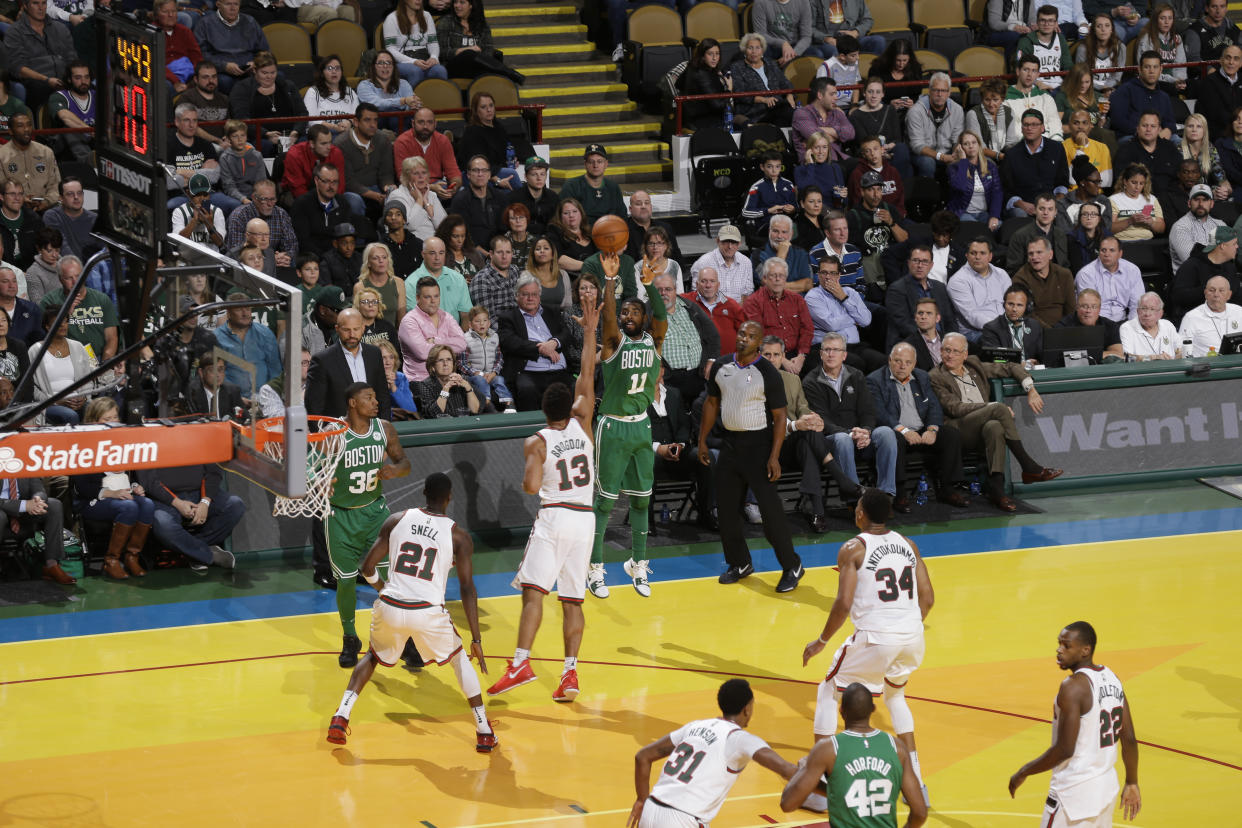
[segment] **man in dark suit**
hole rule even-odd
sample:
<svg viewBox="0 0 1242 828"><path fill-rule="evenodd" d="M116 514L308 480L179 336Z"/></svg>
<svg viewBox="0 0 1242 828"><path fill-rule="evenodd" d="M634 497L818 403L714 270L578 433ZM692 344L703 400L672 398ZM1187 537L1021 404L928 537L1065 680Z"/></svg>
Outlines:
<svg viewBox="0 0 1242 828"><path fill-rule="evenodd" d="M63 538L63 507L59 500L47 497L41 480L37 478L5 478L0 478L0 508L4 513L4 519L0 520L0 542L10 535L14 535L19 544L29 538L39 529L43 529L45 540L45 565L42 571L42 578L67 586L76 583L76 579L66 573L59 564L64 559Z"/></svg>
<svg viewBox="0 0 1242 828"><path fill-rule="evenodd" d="M916 365L920 370L929 371L941 362L940 351L942 339L939 329L941 320L937 301L929 296L917 300L915 312L916 332L902 341L913 346L916 354Z"/></svg>
<svg viewBox="0 0 1242 828"><path fill-rule="evenodd" d="M1015 512L1018 506L1004 492L1004 475L1007 451L1011 452L1021 465L1023 483L1047 482L1062 474L1062 470L1043 467L1026 452L1015 423L1012 410L1001 400L992 400L991 378L1007 377L1019 382L1026 393L1030 409L1038 415L1043 409L1043 402L1030 375L1022 366L1012 363L984 363L974 356L968 357L967 339L959 333L947 334L942 351L944 361L929 373L931 385L945 413L947 423L957 428L967 449L982 448L986 451L989 473L986 489L989 500L1001 511Z"/></svg>
<svg viewBox="0 0 1242 828"><path fill-rule="evenodd" d="M901 342L891 348L888 365L869 374L866 379L875 403L877 423L890 427L897 433L896 483L899 500L904 501L902 511L908 511L909 505L905 489L907 456L913 451L921 451L934 456L933 467L937 483L937 498L942 502L961 507L968 506L968 499L954 487L963 480L960 434L955 427L944 425L943 411L933 391L928 373L915 367L916 356L913 345Z"/></svg>
<svg viewBox="0 0 1242 828"><path fill-rule="evenodd" d="M829 332L820 343L820 364L805 377L803 385L808 405L823 420L823 432L828 441L833 455L848 478L857 486L856 457L874 457L878 481L876 486L894 497L896 493L895 475L897 452L897 439L892 427L877 424L874 403L863 373L844 364L846 349L844 338L839 333Z"/></svg>
<svg viewBox="0 0 1242 828"><path fill-rule="evenodd" d="M932 249L924 243L911 246L907 261L908 275L889 285L886 300L886 306L888 325L886 347L891 349L892 345L915 334L917 330L915 322L915 311L919 299L929 297L935 299L941 318L938 331L942 334L957 330L957 321L953 308L953 304L945 285L929 278L932 265Z"/></svg>
<svg viewBox="0 0 1242 828"><path fill-rule="evenodd" d="M540 303L540 284L535 276L525 273L516 282L516 307L499 314L498 329L506 382L512 392L519 411L539 410L544 390L554 382L561 382L572 387L574 380L570 365L562 351L562 322L560 313L545 312Z"/></svg>
<svg viewBox="0 0 1242 828"><path fill-rule="evenodd" d="M223 358L213 357L213 351L205 351L198 356L196 375L191 380L186 397L188 414L205 414L217 419L239 419L238 412L245 414L241 391L235 384L224 381L226 364Z"/></svg>
<svg viewBox="0 0 1242 828"><path fill-rule="evenodd" d="M666 364L661 360L653 403L648 406L647 413L651 426L651 438L656 447L654 472L656 480L695 480L696 507L699 525L711 529L717 528L714 516L715 500L710 467L698 462L697 439L692 438L690 417L678 387L665 385Z"/></svg>
<svg viewBox="0 0 1242 828"><path fill-rule="evenodd" d="M1025 287L1013 284L1005 292L1003 298L1005 312L983 326L979 345L983 348L993 347L1021 349L1024 364L1028 367L1039 362L1043 349L1042 331L1043 327L1038 321L1027 317L1028 298Z"/></svg>
<svg viewBox="0 0 1242 828"><path fill-rule="evenodd" d="M366 327L359 312L351 307L339 312L336 325L338 342L312 355L306 379L305 406L308 414L345 418L347 402L344 389L356 381L366 381L374 390L379 406L379 418L387 420L391 418L391 400L381 352L378 347L360 341ZM332 574L321 519L312 518L313 581L324 588L335 589L335 580Z"/></svg>

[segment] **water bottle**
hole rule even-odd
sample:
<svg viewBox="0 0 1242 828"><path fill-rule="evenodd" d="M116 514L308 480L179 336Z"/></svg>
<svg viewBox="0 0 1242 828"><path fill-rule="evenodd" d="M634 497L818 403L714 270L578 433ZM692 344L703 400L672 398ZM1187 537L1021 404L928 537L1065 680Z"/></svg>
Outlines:
<svg viewBox="0 0 1242 828"><path fill-rule="evenodd" d="M734 117L732 100L731 99L726 102L723 122L724 128L731 133L733 132L733 123Z"/></svg>
<svg viewBox="0 0 1242 828"><path fill-rule="evenodd" d="M662 507L660 515L660 523L668 523L670 519L670 511L668 505L665 503Z"/></svg>
<svg viewBox="0 0 1242 828"><path fill-rule="evenodd" d="M928 501L928 484L925 475L921 475L917 485L915 500L916 505L920 506L925 506Z"/></svg>
<svg viewBox="0 0 1242 828"><path fill-rule="evenodd" d="M982 488L980 477L977 473L975 477L970 483L969 490L971 495L974 496L981 494Z"/></svg>
<svg viewBox="0 0 1242 828"><path fill-rule="evenodd" d="M1193 344L1192 338L1187 337L1182 340L1182 346L1179 353L1180 358L1186 359L1191 358L1193 352L1192 348Z"/></svg>
<svg viewBox="0 0 1242 828"><path fill-rule="evenodd" d="M508 143L506 150L506 167L509 169L516 169L516 154L515 149L512 143Z"/></svg>

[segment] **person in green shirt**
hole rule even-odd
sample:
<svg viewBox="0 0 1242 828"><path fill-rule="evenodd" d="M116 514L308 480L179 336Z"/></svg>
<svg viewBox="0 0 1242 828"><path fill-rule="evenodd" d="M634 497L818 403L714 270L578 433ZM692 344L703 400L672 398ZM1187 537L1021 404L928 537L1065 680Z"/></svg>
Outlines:
<svg viewBox="0 0 1242 828"><path fill-rule="evenodd" d="M111 299L105 293L86 287L85 282L75 296L69 320L69 338L77 341L88 347L93 357L102 363L116 354L119 342L117 309ZM82 271L83 265L78 256L62 256L58 263L60 288L45 295L40 302L43 309L60 307Z"/></svg>
<svg viewBox="0 0 1242 828"><path fill-rule="evenodd" d="M587 146L584 152L584 175L569 180L562 189L561 196L562 200L571 197L576 198L583 206L586 216L585 226L588 227L601 217L610 214L626 219L627 213L619 184L604 177L609 164L609 157L605 147L597 142Z"/></svg>
<svg viewBox="0 0 1242 828"><path fill-rule="evenodd" d="M895 811L898 793L911 805L904 827L918 828L927 821L928 807L905 746L890 734L873 727L869 721L876 708L871 693L863 684L854 682L843 691L841 709L845 725L844 730L817 742L783 790L780 807L787 813L798 809L826 777L828 805L832 828L896 828L898 823Z"/></svg>

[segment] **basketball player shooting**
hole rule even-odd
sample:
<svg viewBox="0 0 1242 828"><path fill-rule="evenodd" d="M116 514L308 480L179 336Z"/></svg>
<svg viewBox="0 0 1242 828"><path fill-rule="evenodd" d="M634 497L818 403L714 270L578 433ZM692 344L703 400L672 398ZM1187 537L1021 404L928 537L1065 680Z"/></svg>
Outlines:
<svg viewBox="0 0 1242 828"><path fill-rule="evenodd" d="M615 303L620 258L615 254L600 254L606 282L603 292L601 355L604 387L596 427L595 445L598 480L595 502L595 530L587 587L598 598L609 597L603 555L604 537L612 510L621 492L628 495L632 553L623 568L640 596L650 597L649 568L646 551L655 456L647 410L654 400L659 367L659 356L668 325L664 300L653 287L654 275L644 260L642 281L647 291L651 312L650 333L646 332L648 307L636 297L622 302L619 326Z"/></svg>
<svg viewBox="0 0 1242 828"><path fill-rule="evenodd" d="M855 522L861 534L846 542L838 552L839 589L821 635L803 649L804 666L830 642L849 616L856 630L835 653L830 670L819 686L813 733L816 743L835 733L841 694L851 683L860 682L876 697L882 693L897 737L909 753L912 767L926 798L914 736L914 720L905 696L905 685L924 657L923 622L935 601L929 574L915 544L898 532L888 530L885 523L891 514L891 495L870 487L863 492L855 510Z"/></svg>
<svg viewBox="0 0 1242 828"><path fill-rule="evenodd" d="M472 580L472 542L468 533L445 514L452 495L450 478L439 472L429 475L424 485L425 508L414 508L386 518L360 569L365 579L381 593L373 605L369 649L354 669L338 710L331 720L327 741L344 746L349 733L348 724L353 705L374 672L377 662L391 668L400 656L408 639L412 639L425 658L442 666L450 663L474 716L477 734L476 752L488 753L499 743L485 715L480 683L444 603L449 570L456 566L463 608L472 634L470 653L478 659L480 669L487 674L478 618L477 593ZM390 577L386 584L376 570L382 559L387 561Z"/></svg>
<svg viewBox="0 0 1242 828"><path fill-rule="evenodd" d="M410 466L394 426L378 417L379 404L372 387L364 382L355 382L345 389L348 428L343 435L344 447L335 472L330 500L331 509L324 521L330 562L337 581L336 602L343 632L343 645L338 661L341 667L355 667L362 643L355 632L356 582L360 561L390 514L383 492L381 481L409 475Z"/></svg>
<svg viewBox="0 0 1242 828"><path fill-rule="evenodd" d="M596 329L601 312L592 299L585 298L580 323L584 332L581 370L573 394L563 383L554 383L544 392L542 406L547 425L524 443L525 467L523 485L528 494L540 494L540 509L512 586L522 589L522 608L515 654L504 674L487 692L494 696L535 680L529 656L542 616L543 598L555 585L562 610L565 660L561 680L552 698L558 702L571 702L579 693L576 663L584 629L583 601L595 520L592 505L595 479L591 440L596 352Z"/></svg>

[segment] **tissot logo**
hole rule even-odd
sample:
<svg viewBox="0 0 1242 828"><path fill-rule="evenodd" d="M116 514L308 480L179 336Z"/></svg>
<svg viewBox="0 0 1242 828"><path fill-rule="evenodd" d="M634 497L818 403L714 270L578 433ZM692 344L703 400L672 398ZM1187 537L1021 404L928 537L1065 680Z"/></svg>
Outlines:
<svg viewBox="0 0 1242 828"><path fill-rule="evenodd" d="M99 160L99 174L109 180L114 181L126 187L147 195L151 194L152 179L148 176L139 173L115 163L108 159L104 158Z"/></svg>

